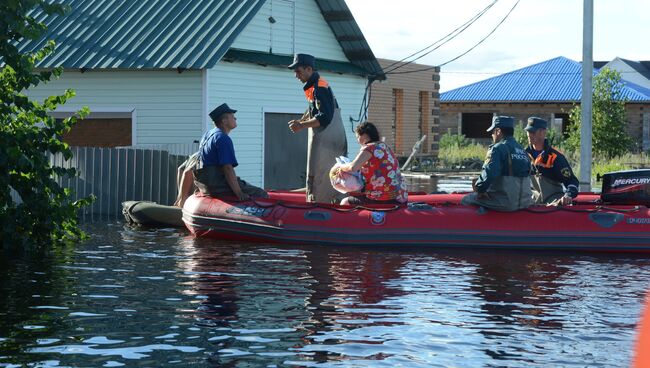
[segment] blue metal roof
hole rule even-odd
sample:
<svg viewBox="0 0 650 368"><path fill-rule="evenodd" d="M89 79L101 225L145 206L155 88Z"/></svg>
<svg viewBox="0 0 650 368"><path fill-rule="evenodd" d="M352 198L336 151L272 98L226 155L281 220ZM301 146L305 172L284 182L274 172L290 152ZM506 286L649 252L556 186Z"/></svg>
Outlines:
<svg viewBox="0 0 650 368"><path fill-rule="evenodd" d="M539 102L577 102L581 100L582 80L582 64L561 56L549 60L449 91L441 93L440 99L442 103L455 102L470 102L474 103L487 102L532 103ZM650 102L650 91L642 87L626 82L621 94L630 102Z"/></svg>
<svg viewBox="0 0 650 368"><path fill-rule="evenodd" d="M21 52L39 50L47 40L54 40L57 45L56 51L37 65L42 68L61 67L68 68L114 68L118 69L139 68L163 69L170 68L200 69L213 67L227 51L234 40L267 0L139 0L135 1L113 0L63 0L59 3L70 6L71 11L64 16L45 14L39 7L30 15L46 24L48 32L38 41L25 40L18 45Z"/></svg>

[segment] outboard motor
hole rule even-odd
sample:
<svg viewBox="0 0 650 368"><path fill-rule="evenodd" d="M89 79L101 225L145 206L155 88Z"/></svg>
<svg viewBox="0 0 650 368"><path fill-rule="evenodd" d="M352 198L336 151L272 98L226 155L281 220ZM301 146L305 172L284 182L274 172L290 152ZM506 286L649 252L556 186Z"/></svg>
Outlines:
<svg viewBox="0 0 650 368"><path fill-rule="evenodd" d="M650 206L650 170L642 169L644 170L630 170L607 173L602 176L602 186L601 199L604 203L619 204L634 204Z"/></svg>

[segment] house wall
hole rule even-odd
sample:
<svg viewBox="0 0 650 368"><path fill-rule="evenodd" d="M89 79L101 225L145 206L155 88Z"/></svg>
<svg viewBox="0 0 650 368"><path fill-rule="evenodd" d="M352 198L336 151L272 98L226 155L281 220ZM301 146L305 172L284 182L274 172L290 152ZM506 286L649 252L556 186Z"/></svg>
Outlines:
<svg viewBox="0 0 650 368"><path fill-rule="evenodd" d="M231 133L240 166L236 169L239 176L255 185L263 186L264 172L264 112L293 113L303 113L307 106L301 84L289 69L278 67L261 67L253 64L221 62L207 73L207 111L225 101L238 112L238 128ZM343 61L348 61L341 47L322 14L315 1L269 0L265 4L233 43L232 48L281 54L308 53L324 59ZM354 156L359 149L349 117L357 118L365 89L366 79L358 76L333 74L321 72L322 76L329 81L339 104L348 140L349 155ZM212 123L205 118L205 128L211 127ZM269 17L273 17L275 23L269 22Z"/></svg>
<svg viewBox="0 0 650 368"><path fill-rule="evenodd" d="M276 54L308 53L320 58L332 60L347 61L343 51L317 5L315 1L275 0L268 0L233 44L231 48L275 53ZM269 22L269 17L273 17L275 23Z"/></svg>
<svg viewBox="0 0 650 368"><path fill-rule="evenodd" d="M395 152L399 156L409 156L414 145L425 133L427 137L420 150L421 154L437 155L439 132L439 68L425 71L417 71L430 67L425 65L415 64L409 64L395 71L403 72L410 71L414 73L402 74L389 74L387 80L373 82L372 91L368 115L368 120L376 124L385 141ZM377 59L385 71L396 61L384 59Z"/></svg>
<svg viewBox="0 0 650 368"><path fill-rule="evenodd" d="M226 102L237 111L238 127L232 133L239 164L236 174L255 185L262 186L264 175L264 112L303 113L307 106L301 84L290 70L280 67L266 67L253 64L220 62L211 70L175 72L171 71L66 71L61 79L28 92L38 98L62 93L65 88L74 88L78 95L66 105L65 109L72 112L82 106L89 106L92 111L133 112L133 144L159 144L190 143L200 138L203 132L213 126L207 114L217 105ZM322 15L315 1L269 0L233 43L232 48L288 54L296 52L309 53L325 59L347 61L340 45ZM349 121L350 116L357 118L367 80L359 76L333 74L321 73L330 83L340 106L348 138L350 155L355 155L359 148ZM276 23L268 22L271 15Z"/></svg>
<svg viewBox="0 0 650 368"><path fill-rule="evenodd" d="M301 82L296 79L289 69L278 67L260 67L253 64L220 62L216 67L208 71L208 110L224 102L237 111L238 127L231 133L239 164L236 170L239 176L255 185L263 185L264 171L264 112L303 113L307 106ZM333 74L322 72L322 76L329 81L339 104L347 136L350 155L355 155L359 148L349 120L350 116L357 117L364 92L366 80L357 76ZM206 128L213 124L206 121ZM291 159L287 158L287 164L291 164Z"/></svg>
<svg viewBox="0 0 650 368"><path fill-rule="evenodd" d="M91 111L90 119L96 115L109 118L111 114L124 118L124 113L131 113L133 128L132 134L133 144L157 144L190 143L201 135L202 127L201 123L203 114L201 71L186 71L180 73L173 71L87 71L83 73L72 70L66 70L59 79L40 86L25 92L31 97L41 100L48 96L61 94L68 88L76 90L76 96L56 111L75 111L84 106L88 106Z"/></svg>
<svg viewBox="0 0 650 368"><path fill-rule="evenodd" d="M616 58L611 61L605 65L607 67L612 70L616 71L620 73L622 78L633 83L646 88L650 88L650 80L636 70L628 64L619 58Z"/></svg>

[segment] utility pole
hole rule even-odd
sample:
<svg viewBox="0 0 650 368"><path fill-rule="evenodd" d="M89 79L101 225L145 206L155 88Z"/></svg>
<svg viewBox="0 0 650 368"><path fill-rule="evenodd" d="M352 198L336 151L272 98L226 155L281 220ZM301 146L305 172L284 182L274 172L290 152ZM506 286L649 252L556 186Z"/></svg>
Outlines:
<svg viewBox="0 0 650 368"><path fill-rule="evenodd" d="M582 86L581 109L581 131L580 160L580 191L591 191L592 140L592 97L593 91L592 87L593 69L593 0L584 0L583 7L583 47L582 70Z"/></svg>

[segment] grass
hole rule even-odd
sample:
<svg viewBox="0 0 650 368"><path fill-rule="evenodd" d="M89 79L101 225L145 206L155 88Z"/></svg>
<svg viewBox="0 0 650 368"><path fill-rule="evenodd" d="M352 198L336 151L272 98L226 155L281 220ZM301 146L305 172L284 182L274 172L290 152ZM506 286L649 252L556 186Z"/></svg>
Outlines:
<svg viewBox="0 0 650 368"><path fill-rule="evenodd" d="M485 158L487 150L487 147L480 144L473 143L462 147L454 146L442 148L440 149L439 154L438 166L442 168L453 169L459 169L472 167L476 167L475 163L481 164ZM478 168L480 171L480 166Z"/></svg>

